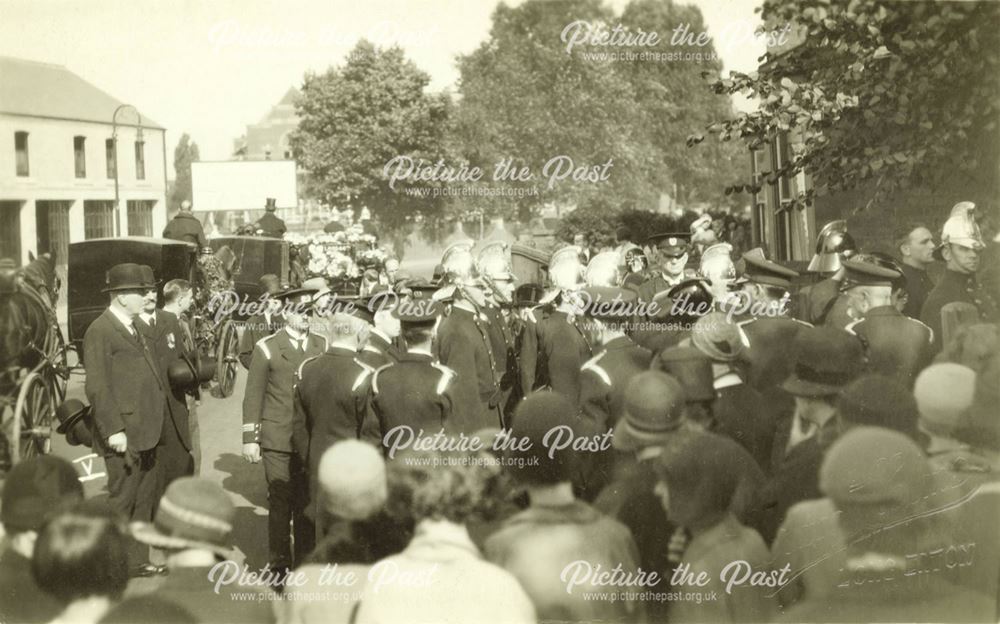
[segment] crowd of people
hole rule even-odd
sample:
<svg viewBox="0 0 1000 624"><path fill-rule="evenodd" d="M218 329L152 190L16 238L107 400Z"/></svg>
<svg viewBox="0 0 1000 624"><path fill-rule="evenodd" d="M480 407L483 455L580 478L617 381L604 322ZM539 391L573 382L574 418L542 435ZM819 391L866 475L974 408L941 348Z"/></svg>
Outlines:
<svg viewBox="0 0 1000 624"><path fill-rule="evenodd" d="M195 474L190 406L202 371L184 356L183 303L191 285L171 283L168 310L155 310L155 276L140 265L118 265L108 275L109 310L88 330L84 352L94 446L108 464L110 501L84 500L73 466L51 455L22 462L8 476L0 511L6 537L0 560L0 621L22 622L738 622L987 622L1000 617L1000 387L996 240L983 240L970 202L954 207L938 236L919 223L901 229L890 254L858 249L843 221L823 227L810 268L802 275L753 248L740 254L704 235L712 220L636 242L621 232L617 248L589 255L573 244L552 252L545 283L518 284L506 244L459 242L447 248L431 282L396 271L386 283L359 288L316 281L285 290L274 276L261 281L268 301L245 325L240 360L248 371L241 434L245 461L263 464L268 502L267 569L250 571L232 548L237 509L223 487Z"/></svg>

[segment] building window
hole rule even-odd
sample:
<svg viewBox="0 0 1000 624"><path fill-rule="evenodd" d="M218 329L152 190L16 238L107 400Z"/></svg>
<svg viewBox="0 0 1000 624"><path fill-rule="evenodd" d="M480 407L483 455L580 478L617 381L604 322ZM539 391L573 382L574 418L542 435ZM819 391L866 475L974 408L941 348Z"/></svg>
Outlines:
<svg viewBox="0 0 1000 624"><path fill-rule="evenodd" d="M753 214L752 218L753 230L753 243L759 245L766 241L765 233L766 213L766 192L764 180L763 161L763 153L761 149L751 150L751 185L757 189L753 194Z"/></svg>
<svg viewBox="0 0 1000 624"><path fill-rule="evenodd" d="M73 140L74 150L75 174L75 178L86 178L86 168L85 137L81 136L75 136Z"/></svg>
<svg viewBox="0 0 1000 624"><path fill-rule="evenodd" d="M101 200L84 200L84 214L85 236L86 240L97 238L112 237L114 230L114 202Z"/></svg>
<svg viewBox="0 0 1000 624"><path fill-rule="evenodd" d="M116 177L116 157L115 140L111 138L105 140L106 163L107 179L113 179Z"/></svg>
<svg viewBox="0 0 1000 624"><path fill-rule="evenodd" d="M153 236L152 214L155 201L133 201L131 200L127 202L128 230L128 236Z"/></svg>
<svg viewBox="0 0 1000 624"><path fill-rule="evenodd" d="M285 150L284 155L284 159L287 160L291 160L292 158L292 154L291 150Z"/></svg>
<svg viewBox="0 0 1000 624"><path fill-rule="evenodd" d="M144 148L144 142L140 141L136 141L134 144L135 154L136 178L138 180L145 180L145 171Z"/></svg>
<svg viewBox="0 0 1000 624"><path fill-rule="evenodd" d="M15 134L15 142L16 176L25 177L29 176L28 132L18 130Z"/></svg>
<svg viewBox="0 0 1000 624"><path fill-rule="evenodd" d="M43 253L47 252L52 254L58 265L66 266L68 257L68 248L70 240L69 231L69 210L72 202L61 200L36 200L36 227L38 252Z"/></svg>

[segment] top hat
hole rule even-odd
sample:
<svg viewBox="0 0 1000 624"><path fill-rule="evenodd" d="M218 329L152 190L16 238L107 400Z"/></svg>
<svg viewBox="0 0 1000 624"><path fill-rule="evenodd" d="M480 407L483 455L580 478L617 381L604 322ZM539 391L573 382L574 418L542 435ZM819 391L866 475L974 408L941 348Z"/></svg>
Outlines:
<svg viewBox="0 0 1000 624"><path fill-rule="evenodd" d="M186 353L181 353L180 359L174 361L168 367L167 376L171 386L178 390L184 390L195 387L214 378L216 371L216 363L212 361L205 362L200 360L196 361Z"/></svg>
<svg viewBox="0 0 1000 624"><path fill-rule="evenodd" d="M275 198L266 198L266 204L265 209L268 211L275 211L277 207Z"/></svg>
<svg viewBox="0 0 1000 624"><path fill-rule="evenodd" d="M57 433L65 435L70 446L84 446L88 447L92 445L92 435L89 424L91 417L91 407L76 399L68 399L58 406L55 415L59 423L56 429Z"/></svg>
<svg viewBox="0 0 1000 624"><path fill-rule="evenodd" d="M152 270L149 266L132 263L123 263L113 266L106 274L106 285L102 292L110 292L126 290L144 290L156 287Z"/></svg>

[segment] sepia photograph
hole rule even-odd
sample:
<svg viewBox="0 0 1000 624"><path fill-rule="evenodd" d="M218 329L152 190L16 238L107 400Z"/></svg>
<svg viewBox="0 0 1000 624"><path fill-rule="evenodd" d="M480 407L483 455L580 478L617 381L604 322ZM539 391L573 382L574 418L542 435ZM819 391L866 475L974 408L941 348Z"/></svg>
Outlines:
<svg viewBox="0 0 1000 624"><path fill-rule="evenodd" d="M381 624L1000 623L1000 0L0 0L0 624Z"/></svg>

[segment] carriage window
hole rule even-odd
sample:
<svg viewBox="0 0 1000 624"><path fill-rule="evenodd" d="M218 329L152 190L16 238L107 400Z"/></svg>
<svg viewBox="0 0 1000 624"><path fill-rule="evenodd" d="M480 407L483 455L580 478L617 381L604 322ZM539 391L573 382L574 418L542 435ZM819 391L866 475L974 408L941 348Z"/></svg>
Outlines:
<svg viewBox="0 0 1000 624"><path fill-rule="evenodd" d="M86 166L85 143L85 137L81 136L75 136L73 140L74 150L75 174L75 178L86 178Z"/></svg>
<svg viewBox="0 0 1000 624"><path fill-rule="evenodd" d="M15 133L15 144L16 176L26 177L29 176L28 136L28 132L19 131Z"/></svg>
<svg viewBox="0 0 1000 624"><path fill-rule="evenodd" d="M106 139L105 143L106 159L106 170L108 179L114 179L116 175L116 158L115 139Z"/></svg>
<svg viewBox="0 0 1000 624"><path fill-rule="evenodd" d="M144 141L136 141L134 145L135 153L136 175L136 180L144 180L145 178Z"/></svg>

